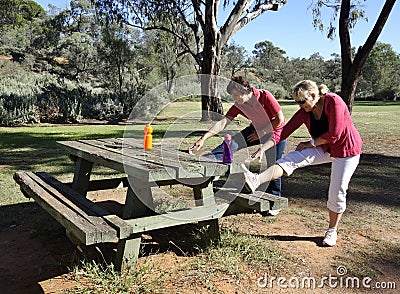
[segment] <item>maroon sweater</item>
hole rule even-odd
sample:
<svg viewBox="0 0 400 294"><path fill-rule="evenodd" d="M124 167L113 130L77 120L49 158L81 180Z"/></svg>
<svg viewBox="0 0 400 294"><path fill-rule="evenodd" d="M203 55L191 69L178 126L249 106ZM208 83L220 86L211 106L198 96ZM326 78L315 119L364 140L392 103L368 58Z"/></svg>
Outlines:
<svg viewBox="0 0 400 294"><path fill-rule="evenodd" d="M282 130L285 123L284 122L277 126L274 130L270 129L271 125L270 121L276 119L275 115L281 110L281 107L273 95L269 91L262 89L258 89L252 88L254 99L241 105L235 103L228 111L225 116L230 120L232 120L240 114L253 122L252 123L256 130L260 131L264 129L273 132L273 138L275 142L279 141L280 135Z"/></svg>
<svg viewBox="0 0 400 294"><path fill-rule="evenodd" d="M332 93L327 93L325 96L325 100L324 111L328 119L330 129L319 137L327 141L328 142L322 146L323 150L329 152L332 157L337 157L342 158L361 154L362 140L352 121L350 114L346 105L339 95ZM284 127L281 134L280 140L284 140L304 123L310 133L310 114L302 108L298 110Z"/></svg>

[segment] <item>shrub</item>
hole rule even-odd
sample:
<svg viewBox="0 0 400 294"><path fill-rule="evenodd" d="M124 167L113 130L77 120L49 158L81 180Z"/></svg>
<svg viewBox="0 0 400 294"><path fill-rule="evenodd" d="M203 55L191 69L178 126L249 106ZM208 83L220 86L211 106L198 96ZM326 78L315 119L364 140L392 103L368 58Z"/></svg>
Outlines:
<svg viewBox="0 0 400 294"><path fill-rule="evenodd" d="M0 77L0 86L1 90L0 95L0 111L1 115L0 122L1 125L8 126L25 123L39 122L39 116L37 115L36 102L36 95L40 88L36 82L36 75L17 71L10 74L2 75Z"/></svg>
<svg viewBox="0 0 400 294"><path fill-rule="evenodd" d="M283 86L274 83L268 82L257 82L252 84L253 87L261 89L265 89L272 93L276 99L285 99L289 98L289 93L285 90Z"/></svg>
<svg viewBox="0 0 400 294"><path fill-rule="evenodd" d="M102 120L120 120L127 117L145 90L145 86L134 84L125 92L120 94L116 94L103 88L95 88L89 84L78 83L49 73L44 73L40 74L26 71L23 65L8 60L0 63L0 125L7 126L29 123L45 122L54 123L76 122L82 118L90 118Z"/></svg>

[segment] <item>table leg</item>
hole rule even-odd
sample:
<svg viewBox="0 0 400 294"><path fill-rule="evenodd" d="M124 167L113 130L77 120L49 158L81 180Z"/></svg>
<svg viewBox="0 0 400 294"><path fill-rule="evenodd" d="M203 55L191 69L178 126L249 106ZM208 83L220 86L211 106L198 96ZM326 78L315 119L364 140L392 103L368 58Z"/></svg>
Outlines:
<svg viewBox="0 0 400 294"><path fill-rule="evenodd" d="M200 229L202 233L202 242L205 246L214 245L218 244L220 239L218 219L210 220L199 222ZM197 206L206 205L212 205L216 203L215 200L213 188L213 177L208 182L202 185L197 185L193 187L193 191Z"/></svg>
<svg viewBox="0 0 400 294"><path fill-rule="evenodd" d="M200 228L202 244L205 246L218 245L218 244L220 240L219 223L217 218L212 220L202 221L198 223L198 224Z"/></svg>
<svg viewBox="0 0 400 294"><path fill-rule="evenodd" d="M123 214L123 218L126 219L134 218L138 217L147 216L154 214L154 208L155 210L150 184L139 179L129 177L129 184L126 197ZM134 187L130 186L134 183Z"/></svg>
<svg viewBox="0 0 400 294"><path fill-rule="evenodd" d="M126 197L123 214L123 219L128 219L146 216L154 214L154 204L150 184L135 178L129 177L129 184ZM135 267L140 251L141 237L140 235L136 235L128 239L119 240L115 257L115 266L117 270ZM132 183L136 186L131 187Z"/></svg>
<svg viewBox="0 0 400 294"><path fill-rule="evenodd" d="M115 258L115 270L119 271L131 268L135 268L138 258L140 250L141 237L140 235L133 238L118 241L117 250Z"/></svg>
<svg viewBox="0 0 400 294"><path fill-rule="evenodd" d="M76 164L75 171L72 186L73 189L84 196L86 196L88 189L90 177L93 166L93 162L90 162L85 160L81 158L76 159Z"/></svg>
<svg viewBox="0 0 400 294"><path fill-rule="evenodd" d="M215 201L213 189L213 177L206 182L200 185L194 185L193 188L194 198L196 201L196 206L205 205L210 205L215 204Z"/></svg>

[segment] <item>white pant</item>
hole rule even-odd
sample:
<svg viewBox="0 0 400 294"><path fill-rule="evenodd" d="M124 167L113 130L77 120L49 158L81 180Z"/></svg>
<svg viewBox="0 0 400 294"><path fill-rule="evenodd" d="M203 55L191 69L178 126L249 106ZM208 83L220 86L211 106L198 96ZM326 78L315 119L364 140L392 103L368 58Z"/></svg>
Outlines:
<svg viewBox="0 0 400 294"><path fill-rule="evenodd" d="M337 158L331 157L329 153L323 151L322 147L318 147L314 148L307 148L300 151L295 151L291 152L276 162L285 172L289 176L298 168L304 167L310 165L315 165L332 162L331 170L330 185L328 195L327 207L330 210L337 213L343 213L346 209L346 196L349 183L352 176L359 162L360 155L342 158Z"/></svg>

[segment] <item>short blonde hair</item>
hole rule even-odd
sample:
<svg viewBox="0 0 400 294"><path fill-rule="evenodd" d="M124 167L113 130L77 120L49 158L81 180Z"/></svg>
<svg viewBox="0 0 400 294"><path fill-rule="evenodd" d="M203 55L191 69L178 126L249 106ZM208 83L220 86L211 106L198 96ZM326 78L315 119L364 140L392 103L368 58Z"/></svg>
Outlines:
<svg viewBox="0 0 400 294"><path fill-rule="evenodd" d="M324 84L322 84L318 87L316 83L314 81L308 80L303 80L296 84L292 92L292 96L295 101L304 101L308 99L311 95L313 93L316 95L322 96L329 92L329 91L328 87Z"/></svg>

